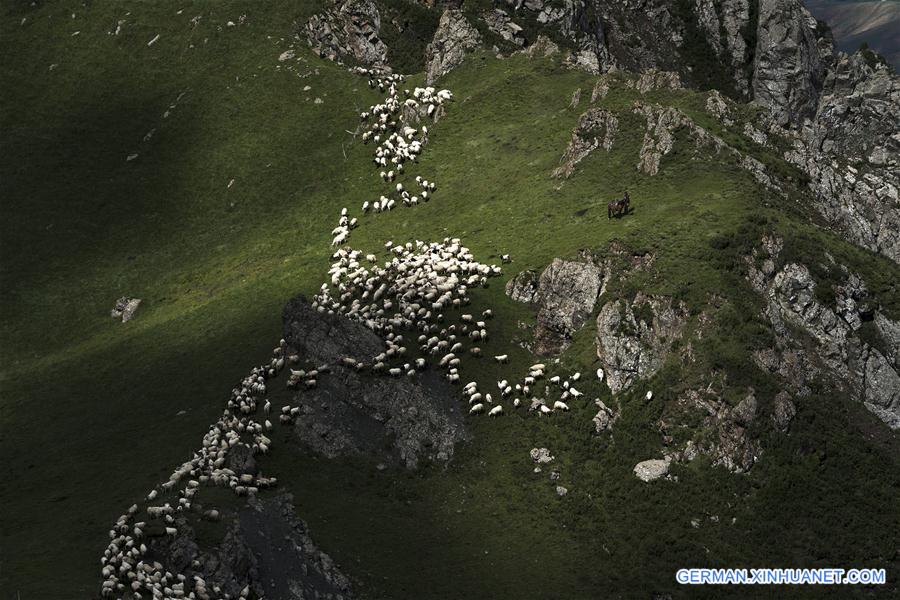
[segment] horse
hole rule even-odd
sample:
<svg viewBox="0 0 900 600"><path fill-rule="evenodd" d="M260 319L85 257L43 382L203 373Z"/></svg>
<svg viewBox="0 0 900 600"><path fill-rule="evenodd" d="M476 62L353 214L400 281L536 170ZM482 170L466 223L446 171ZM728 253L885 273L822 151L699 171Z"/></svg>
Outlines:
<svg viewBox="0 0 900 600"><path fill-rule="evenodd" d="M608 219L611 219L614 214L617 218L628 214L630 206L630 198L628 193L626 190L624 197L615 201L608 203Z"/></svg>

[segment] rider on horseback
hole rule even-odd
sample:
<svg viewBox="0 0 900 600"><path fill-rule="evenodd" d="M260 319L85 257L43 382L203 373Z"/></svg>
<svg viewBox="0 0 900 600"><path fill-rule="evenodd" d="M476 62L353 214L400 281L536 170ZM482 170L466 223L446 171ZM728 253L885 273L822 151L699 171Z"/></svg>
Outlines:
<svg viewBox="0 0 900 600"><path fill-rule="evenodd" d="M627 189L624 193L624 197L618 200L608 203L608 219L611 219L614 214L617 218L628 213L630 206L630 197Z"/></svg>

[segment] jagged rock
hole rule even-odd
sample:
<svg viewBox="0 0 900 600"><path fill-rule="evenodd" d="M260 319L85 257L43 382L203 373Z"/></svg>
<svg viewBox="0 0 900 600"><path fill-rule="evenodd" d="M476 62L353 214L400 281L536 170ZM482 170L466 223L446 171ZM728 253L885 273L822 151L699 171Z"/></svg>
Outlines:
<svg viewBox="0 0 900 600"><path fill-rule="evenodd" d="M513 300L519 302L529 304L536 303L539 285L539 279L537 273L532 270L527 270L519 273L507 283L505 290L507 295Z"/></svg>
<svg viewBox="0 0 900 600"><path fill-rule="evenodd" d="M774 133L793 141L793 148L784 155L785 159L801 168L810 178L809 186L814 196L813 205L823 216L852 242L882 254L900 263L900 193L900 136L895 135L900 128L900 78L883 66L871 67L860 52L850 56L839 54L824 84L814 121L798 131L772 128ZM864 172L860 173L854 165L865 164Z"/></svg>
<svg viewBox="0 0 900 600"><path fill-rule="evenodd" d="M555 354L564 350L571 342L572 335L582 327L592 312L599 293L601 282L601 269L592 263L566 261L556 258L540 275L535 301L539 304L535 334L535 353L539 355Z"/></svg>
<svg viewBox="0 0 900 600"><path fill-rule="evenodd" d="M747 428L756 419L759 406L753 389L737 406L730 408L723 398L724 384L714 382L705 388L689 390L682 395L674 407L670 407L668 411L701 411L704 415L701 428L697 436L686 444L683 451L674 453L673 457L677 460L689 461L702 454L709 457L713 466L721 466L736 474L749 471L763 453L759 441L750 435ZM680 428L679 424L692 417L675 412L669 412L660 420L660 428L663 433Z"/></svg>
<svg viewBox="0 0 900 600"><path fill-rule="evenodd" d="M606 77L600 76L592 89L591 103L594 103L601 99L605 98L609 91L609 83Z"/></svg>
<svg viewBox="0 0 900 600"><path fill-rule="evenodd" d="M676 109L669 107L657 110L647 107L641 107L641 113L647 117L647 128L640 151L637 168L651 175L658 174L661 157L668 154L674 149L674 139L673 132L684 124L683 115Z"/></svg>
<svg viewBox="0 0 900 600"><path fill-rule="evenodd" d="M784 195L782 188L768 172L763 163L749 155L743 153L727 144L724 140L701 127L679 110L673 107L646 104L637 102L633 112L644 116L647 120L647 128L639 155L638 169L652 175L658 174L662 157L674 151L675 138L673 134L681 128L685 128L690 132L690 136L695 145L695 151L705 147L716 153L728 153L762 185Z"/></svg>
<svg viewBox="0 0 900 600"><path fill-rule="evenodd" d="M370 66L383 67L387 65L387 47L378 37L380 29L380 15L375 3L370 0L332 0L323 12L312 16L308 21L305 28L307 41L312 49L318 56L337 62L349 60Z"/></svg>
<svg viewBox="0 0 900 600"><path fill-rule="evenodd" d="M479 46L482 40L480 34L467 20L461 11L448 9L443 12L433 39L427 47L425 52L426 70L426 81L429 85L463 63L466 54Z"/></svg>
<svg viewBox="0 0 900 600"><path fill-rule="evenodd" d="M820 60L816 31L817 23L799 0L759 0L757 38L752 86L754 101L767 108L775 122L781 125L800 124L803 119L815 115L819 92L824 78L824 68Z"/></svg>
<svg viewBox="0 0 900 600"><path fill-rule="evenodd" d="M851 273L846 273L846 283L832 290L835 297L834 308L821 303L816 296L817 285L806 265L791 262L776 270L774 265L784 243L769 238L764 241L762 253L756 251L747 259L749 279L756 290L765 296L767 303L766 312L778 340L778 349L769 353L757 353L755 357L758 363L776 372L772 365L779 363L778 351L795 354L799 365L797 379L786 378L786 384L801 393L806 386L806 378L816 374L838 388L848 392L893 429L900 429L900 371L896 362L861 339L858 333L864 317L873 319L882 337L893 338L900 325L881 315L866 302L865 284ZM814 343L809 350L794 332L799 329ZM896 357L896 342L889 342L887 351ZM762 261L762 268L756 267Z"/></svg>
<svg viewBox="0 0 900 600"><path fill-rule="evenodd" d="M695 10L699 27L706 35L706 40L719 58L730 66L736 90L743 95L748 94L748 86L746 65L748 48L744 36L744 30L749 26L750 16L749 0L721 0L718 4L713 0L695 0Z"/></svg>
<svg viewBox="0 0 900 600"><path fill-rule="evenodd" d="M610 112L600 108L592 108L582 114L577 125L572 134L571 140L561 160L562 165L553 171L552 176L567 178L573 174L576 165L598 147L602 146L607 152L611 151L619 123L617 117Z"/></svg>
<svg viewBox="0 0 900 600"><path fill-rule="evenodd" d="M580 102L581 92L581 88L577 88L573 93L568 109L573 110L577 107Z"/></svg>
<svg viewBox="0 0 900 600"><path fill-rule="evenodd" d="M751 123L746 123L743 130L744 135L759 145L766 147L768 146L768 138L767 134L759 130Z"/></svg>
<svg viewBox="0 0 900 600"><path fill-rule="evenodd" d="M626 87L630 89L634 89L642 95L652 91L664 89L674 90L682 88L682 83L678 73L669 71L661 71L657 69L651 68L640 73L636 79L629 78L625 83Z"/></svg>
<svg viewBox="0 0 900 600"><path fill-rule="evenodd" d="M530 452L530 456L532 460L536 463L541 464L546 464L553 461L554 457L550 453L549 449L541 447L543 448L533 448Z"/></svg>
<svg viewBox="0 0 900 600"><path fill-rule="evenodd" d="M521 51L531 58L540 57L546 57L551 56L559 52L559 46L546 36L542 35L538 35L537 39L525 49Z"/></svg>
<svg viewBox="0 0 900 600"><path fill-rule="evenodd" d="M597 318L597 355L606 374L605 381L612 392L617 393L627 388L639 379L646 379L656 373L662 366L674 341L681 338L688 316L686 308L681 304L674 303L671 298L650 296L639 292L631 303L620 300L610 302L603 306ZM642 316L648 312L649 320Z"/></svg>
<svg viewBox="0 0 900 600"><path fill-rule="evenodd" d="M729 112L729 108L726 99L716 89L709 92L706 104L706 110L716 118L723 121L727 119Z"/></svg>
<svg viewBox="0 0 900 600"><path fill-rule="evenodd" d="M772 417L773 422L778 430L782 432L786 432L797 411L796 407L792 401L789 393L782 391L775 395Z"/></svg>
<svg viewBox="0 0 900 600"><path fill-rule="evenodd" d="M290 301L284 309L284 338L302 359L314 365L330 365L330 373L319 375L317 387L297 393L295 403L304 407L303 415L294 422L294 435L314 451L328 457L347 455L362 455L415 468L421 458L442 462L452 458L455 444L466 438L462 414L457 408L456 394L438 373L424 370L414 378L394 379L348 367L341 362L346 356L371 364L372 358L383 350L383 341L364 325L337 315L319 314L301 296Z"/></svg>
<svg viewBox="0 0 900 600"><path fill-rule="evenodd" d="M598 398L594 401L599 410L592 420L595 430L595 432L599 434L612 428L612 425L618 416Z"/></svg>
<svg viewBox="0 0 900 600"><path fill-rule="evenodd" d="M735 421L739 424L746 427L752 423L756 416L758 408L758 402L752 390L733 410L732 414Z"/></svg>
<svg viewBox="0 0 900 600"><path fill-rule="evenodd" d="M132 319L142 300L138 298L132 298L124 296L117 300L111 312L111 318L120 318L123 323L127 322Z"/></svg>
<svg viewBox="0 0 900 600"><path fill-rule="evenodd" d="M667 458L663 459L652 459L643 461L636 464L633 470L636 477L645 482L653 481L667 475L671 459Z"/></svg>
<svg viewBox="0 0 900 600"><path fill-rule="evenodd" d="M508 13L500 8L489 11L482 12L482 18L487 25L489 29L507 41L520 46L524 46L526 41L523 34L523 28L512 21Z"/></svg>

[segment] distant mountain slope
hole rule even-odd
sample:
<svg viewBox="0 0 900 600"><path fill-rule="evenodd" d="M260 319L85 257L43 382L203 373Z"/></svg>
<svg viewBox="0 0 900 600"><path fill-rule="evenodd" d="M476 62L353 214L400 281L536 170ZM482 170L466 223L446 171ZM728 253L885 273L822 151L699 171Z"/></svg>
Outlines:
<svg viewBox="0 0 900 600"><path fill-rule="evenodd" d="M832 29L838 49L849 53L855 51L864 42L881 54L896 68L900 68L900 26L900 2L890 0L870 1L820 0L806 0L805 4L812 14L818 19L826 21Z"/></svg>

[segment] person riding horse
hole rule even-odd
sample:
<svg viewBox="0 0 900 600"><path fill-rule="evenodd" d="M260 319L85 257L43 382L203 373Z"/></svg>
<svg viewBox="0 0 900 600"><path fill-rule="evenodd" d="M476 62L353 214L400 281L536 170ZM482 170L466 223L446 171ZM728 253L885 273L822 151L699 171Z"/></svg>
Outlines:
<svg viewBox="0 0 900 600"><path fill-rule="evenodd" d="M625 190L624 197L618 200L608 203L608 219L611 219L614 214L617 218L623 215L627 215L630 207L630 200L629 193Z"/></svg>

